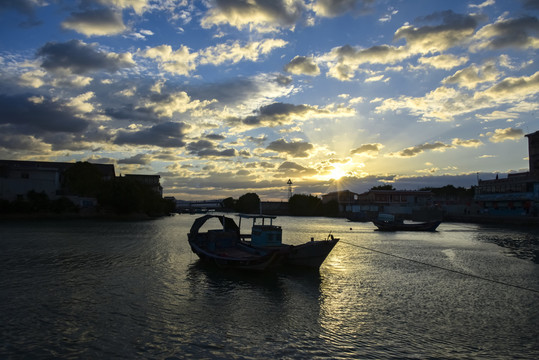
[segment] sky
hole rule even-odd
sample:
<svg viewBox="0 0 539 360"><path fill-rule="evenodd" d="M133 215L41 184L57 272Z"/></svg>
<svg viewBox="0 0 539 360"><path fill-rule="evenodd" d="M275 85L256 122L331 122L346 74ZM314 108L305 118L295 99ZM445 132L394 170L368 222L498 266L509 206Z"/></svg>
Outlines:
<svg viewBox="0 0 539 360"><path fill-rule="evenodd" d="M289 178L295 194L319 195L345 189L360 193L378 185L391 184L400 191L449 185L471 187L476 181L528 170L528 143L525 135L539 130L538 112L539 68L536 59L539 46L539 0L422 1L319 0L0 0L0 155L1 159L103 163L114 164L117 174L160 174L164 195L186 200L234 198L253 191L264 201L287 201Z"/></svg>

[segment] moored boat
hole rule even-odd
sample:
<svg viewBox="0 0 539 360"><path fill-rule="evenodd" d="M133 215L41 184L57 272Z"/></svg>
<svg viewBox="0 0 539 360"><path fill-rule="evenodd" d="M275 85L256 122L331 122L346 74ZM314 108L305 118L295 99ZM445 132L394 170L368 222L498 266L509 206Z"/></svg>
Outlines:
<svg viewBox="0 0 539 360"><path fill-rule="evenodd" d="M318 269L339 240L330 235L326 239L316 241L311 237L311 241L298 245L282 244L282 228L272 223L274 216L256 215L240 215L240 227L236 224L232 218L219 215L206 215L195 220L188 235L188 240L192 250L201 260L212 263L220 267L241 269L264 270L286 266L314 268ZM219 229L213 229L203 232L199 230L211 218L217 218L221 225ZM254 220L250 234L240 234L241 220L246 218ZM256 222L261 219L261 223ZM269 225L265 222L269 220Z"/></svg>
<svg viewBox="0 0 539 360"><path fill-rule="evenodd" d="M435 231L438 226L440 225L441 221L437 220L433 221L421 222L408 222L406 223L402 220L395 219L394 215L388 214L380 214L378 218L372 221L379 231Z"/></svg>

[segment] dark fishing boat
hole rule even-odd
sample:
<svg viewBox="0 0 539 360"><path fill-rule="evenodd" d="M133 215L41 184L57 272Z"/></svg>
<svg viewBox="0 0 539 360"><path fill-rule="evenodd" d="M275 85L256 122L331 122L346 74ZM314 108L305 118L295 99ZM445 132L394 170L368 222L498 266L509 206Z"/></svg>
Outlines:
<svg viewBox="0 0 539 360"><path fill-rule="evenodd" d="M403 220L395 219L394 215L386 214L380 214L378 218L372 221L379 231L435 231L438 226L440 225L441 221L437 220L436 221L418 222L409 222L405 223Z"/></svg>
<svg viewBox="0 0 539 360"><path fill-rule="evenodd" d="M192 250L202 261L209 262L223 268L252 269L255 270L265 270L274 265L282 258L278 252L254 248L244 243L240 239L240 231L233 219L224 216L210 215L205 215L195 220L188 234L188 241ZM199 232L200 229L209 219L217 218L223 226L219 229L213 229L206 232Z"/></svg>
<svg viewBox="0 0 539 360"><path fill-rule="evenodd" d="M282 243L282 230L280 226L273 225L272 221L276 217L261 215L240 215L240 226L242 219L248 218L254 220L250 234L240 234L240 228L232 218L219 215L206 215L195 220L188 235L188 240L192 250L201 260L212 263L220 267L229 268L263 270L286 266L293 266L314 268L318 269L339 240L330 235L324 240L313 240L300 245L288 245ZM204 224L212 218L217 218L222 226L218 229L214 229L203 232L199 231ZM256 222L261 219L261 223Z"/></svg>

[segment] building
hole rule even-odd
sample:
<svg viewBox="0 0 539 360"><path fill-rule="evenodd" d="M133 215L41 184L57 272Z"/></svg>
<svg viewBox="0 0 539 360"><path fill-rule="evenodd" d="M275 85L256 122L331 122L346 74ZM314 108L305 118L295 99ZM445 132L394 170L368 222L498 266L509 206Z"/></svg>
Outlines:
<svg viewBox="0 0 539 360"><path fill-rule="evenodd" d="M157 193L162 197L163 193L163 189L161 185L160 184L160 175L147 175L131 174L127 174L123 176L127 179L133 180L143 184L148 185L151 189Z"/></svg>
<svg viewBox="0 0 539 360"><path fill-rule="evenodd" d="M337 201L339 205L339 211L346 214L350 219L372 219L382 212L394 214L406 218L415 218L417 213L433 208L433 194L429 191L387 190L373 190L360 194L355 193L348 190L333 192L322 196L322 202Z"/></svg>
<svg viewBox="0 0 539 360"><path fill-rule="evenodd" d="M528 139L529 161L529 171L520 173L511 173L501 179L497 174L496 179L486 180L478 180L478 185L476 188L474 199L478 204L480 213L484 215L515 216L537 216L539 212L539 131L525 135Z"/></svg>
<svg viewBox="0 0 539 360"><path fill-rule="evenodd" d="M66 188L65 175L66 170L73 166L76 163L56 162L26 161L11 160L0 160L0 199L11 201L18 200L23 200L28 192L32 190L39 193L45 193L51 200L62 196L70 195ZM114 165L104 164L93 164L101 173L104 180L109 180L115 177Z"/></svg>
<svg viewBox="0 0 539 360"><path fill-rule="evenodd" d="M326 204L332 201L336 201L339 205L339 212L353 212L359 198L359 194L352 192L348 190L343 190L341 191L331 192L322 196L322 203Z"/></svg>

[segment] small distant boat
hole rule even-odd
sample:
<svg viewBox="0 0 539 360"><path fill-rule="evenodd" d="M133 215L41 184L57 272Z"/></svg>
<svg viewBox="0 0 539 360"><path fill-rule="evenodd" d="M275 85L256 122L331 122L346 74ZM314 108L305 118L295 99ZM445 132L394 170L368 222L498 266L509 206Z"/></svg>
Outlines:
<svg viewBox="0 0 539 360"><path fill-rule="evenodd" d="M205 215L195 220L188 234L188 241L192 250L201 260L209 262L223 268L263 270L286 266L295 266L313 268L319 268L339 240L330 234L326 240L312 241L299 245L290 245L282 244L282 230L280 226L273 225L272 220L276 217L261 215L240 215L240 226L242 218L248 218L253 220L253 226L250 234L240 234L240 228L232 218L219 215ZM222 226L218 229L214 229L203 232L199 231L204 224L212 218L217 218ZM263 221L260 225L256 223L256 219ZM270 224L265 223L265 219L270 219Z"/></svg>
<svg viewBox="0 0 539 360"><path fill-rule="evenodd" d="M436 221L418 222L408 222L406 223L402 220L395 219L394 215L388 214L380 214L378 218L372 221L379 231L435 231L438 226L440 225L441 221L437 220Z"/></svg>

